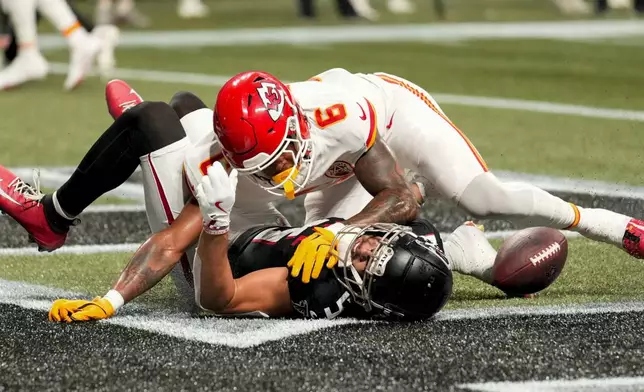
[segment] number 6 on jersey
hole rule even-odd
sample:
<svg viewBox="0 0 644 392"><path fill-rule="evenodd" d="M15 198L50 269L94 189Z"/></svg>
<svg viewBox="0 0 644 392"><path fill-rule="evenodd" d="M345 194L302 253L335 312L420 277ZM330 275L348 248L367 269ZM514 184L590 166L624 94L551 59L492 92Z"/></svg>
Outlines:
<svg viewBox="0 0 644 392"><path fill-rule="evenodd" d="M314 114L317 125L321 128L325 128L335 124L345 119L347 115L345 105L339 103L330 106L324 109L319 108L315 110Z"/></svg>

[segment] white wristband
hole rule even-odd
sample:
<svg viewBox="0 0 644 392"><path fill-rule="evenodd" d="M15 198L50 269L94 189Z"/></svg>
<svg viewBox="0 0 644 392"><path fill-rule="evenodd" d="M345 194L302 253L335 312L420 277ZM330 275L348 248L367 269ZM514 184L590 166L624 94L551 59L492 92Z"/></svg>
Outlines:
<svg viewBox="0 0 644 392"><path fill-rule="evenodd" d="M108 291L106 295L102 297L107 300L113 307L115 314L118 309L124 305L124 299L121 294L117 291L113 289Z"/></svg>

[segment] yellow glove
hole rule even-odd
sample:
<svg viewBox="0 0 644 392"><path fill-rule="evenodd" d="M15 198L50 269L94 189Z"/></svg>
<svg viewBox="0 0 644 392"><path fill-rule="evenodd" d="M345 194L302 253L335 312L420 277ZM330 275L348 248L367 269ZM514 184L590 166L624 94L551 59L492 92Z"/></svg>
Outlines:
<svg viewBox="0 0 644 392"><path fill-rule="evenodd" d="M291 258L287 265L291 270L291 277L298 277L302 271L301 279L303 283L309 283L311 278L316 279L318 278L326 261L327 268L332 268L337 264L338 260L337 250L331 246L335 236L330 230L319 227L314 228L315 233L300 242L292 258Z"/></svg>
<svg viewBox="0 0 644 392"><path fill-rule="evenodd" d="M84 300L75 300L57 299L53 304L48 316L50 321L59 322L64 321L69 322L73 321L71 320L70 315L78 310L82 306L90 303L90 301Z"/></svg>
<svg viewBox="0 0 644 392"><path fill-rule="evenodd" d="M101 297L95 297L92 301L82 300L70 300L60 299L55 301L49 313L49 317L50 321L64 321L68 322L79 321L87 321L105 319L111 317L114 313L114 309L110 302L106 299Z"/></svg>

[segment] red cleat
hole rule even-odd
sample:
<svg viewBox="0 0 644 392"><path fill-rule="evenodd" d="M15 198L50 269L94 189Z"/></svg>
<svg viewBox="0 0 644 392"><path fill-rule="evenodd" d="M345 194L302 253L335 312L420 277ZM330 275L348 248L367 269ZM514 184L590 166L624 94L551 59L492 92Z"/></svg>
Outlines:
<svg viewBox="0 0 644 392"><path fill-rule="evenodd" d="M640 259L644 258L644 221L639 220L635 219L631 219L627 225L625 233L623 237L622 244L627 253L635 257Z"/></svg>
<svg viewBox="0 0 644 392"><path fill-rule="evenodd" d="M142 97L124 81L117 79L115 79L108 82L106 86L105 95L109 113L115 120L121 116L127 110L143 102Z"/></svg>
<svg viewBox="0 0 644 392"><path fill-rule="evenodd" d="M44 196L39 189L39 180L38 175L34 176L35 188L26 183L6 168L0 165L0 210L12 217L28 232L31 239L38 244L40 250L52 251L62 246L65 242L68 233L62 233L54 232L46 219L43 206L41 202Z"/></svg>

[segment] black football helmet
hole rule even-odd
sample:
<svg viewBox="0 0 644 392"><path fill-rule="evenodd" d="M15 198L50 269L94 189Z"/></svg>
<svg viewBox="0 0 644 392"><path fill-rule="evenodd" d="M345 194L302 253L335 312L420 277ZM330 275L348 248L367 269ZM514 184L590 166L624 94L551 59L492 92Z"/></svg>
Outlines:
<svg viewBox="0 0 644 392"><path fill-rule="evenodd" d="M334 271L336 277L352 296L355 303L359 304L368 312L396 319L415 320L429 318L439 311L444 306L452 291L452 275L450 266L439 244L432 238L417 235L408 227L391 224L375 224L365 227L347 226L336 235L334 242L340 252L338 264ZM353 250L357 239L365 235L381 237L378 244L367 261L364 273L360 274L352 263Z"/></svg>

